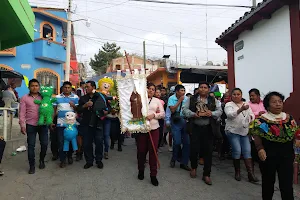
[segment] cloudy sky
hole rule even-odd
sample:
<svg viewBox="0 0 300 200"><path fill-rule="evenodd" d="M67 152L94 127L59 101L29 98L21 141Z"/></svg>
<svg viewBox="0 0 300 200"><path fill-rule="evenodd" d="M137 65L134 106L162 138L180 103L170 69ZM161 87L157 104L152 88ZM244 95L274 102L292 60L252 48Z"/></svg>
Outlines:
<svg viewBox="0 0 300 200"><path fill-rule="evenodd" d="M121 48L129 53L136 53L142 55L143 49L142 41L146 40L146 53L148 57L153 57L160 58L165 54L171 55L171 59L176 60L176 50L175 45L178 45L178 63L180 60L180 32L182 33L181 64L196 65L197 61L200 65L206 63L207 59L214 62L214 64L221 63L226 59L226 52L214 42L216 38L236 20L250 9L244 8L220 7L198 6L189 6L165 4L148 3L136 2L128 0L73 0L73 6L74 10L73 20L80 19L89 19L91 23L90 27L87 27L84 21L74 22L75 29L78 60L83 62L89 61L102 45L105 42L116 42ZM241 5L252 6L252 0L165 0L172 1L211 4ZM52 7L67 8L68 0L28 0L33 5Z"/></svg>

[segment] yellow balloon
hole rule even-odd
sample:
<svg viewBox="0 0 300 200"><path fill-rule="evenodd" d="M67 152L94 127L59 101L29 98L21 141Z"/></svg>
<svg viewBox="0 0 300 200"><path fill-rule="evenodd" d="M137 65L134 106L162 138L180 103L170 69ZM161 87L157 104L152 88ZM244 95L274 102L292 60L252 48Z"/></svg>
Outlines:
<svg viewBox="0 0 300 200"><path fill-rule="evenodd" d="M29 87L29 81L28 77L23 75L24 80L26 87Z"/></svg>

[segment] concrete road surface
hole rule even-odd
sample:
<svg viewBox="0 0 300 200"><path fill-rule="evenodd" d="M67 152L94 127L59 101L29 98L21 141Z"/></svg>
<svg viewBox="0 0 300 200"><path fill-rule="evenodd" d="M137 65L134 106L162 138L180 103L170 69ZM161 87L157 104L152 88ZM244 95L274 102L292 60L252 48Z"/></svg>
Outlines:
<svg viewBox="0 0 300 200"><path fill-rule="evenodd" d="M201 181L202 167L198 168L198 178L192 180L189 176L189 173L179 168L179 163L173 170L169 166L169 162L171 155L164 147L163 152L159 154L161 164L161 168L158 173L159 187L151 186L148 165L145 174L145 180L141 181L137 179L137 172L136 149L133 139L126 139L125 144L128 144L123 148L123 152L118 152L115 150L110 151L110 160L104 160L104 169L100 170L95 166L87 170L83 169L84 161L78 162L68 166L64 169L60 169L57 162L51 161L51 154L49 149L47 157L46 169L42 170L36 169L36 174L30 176L27 172L28 168L27 153L21 153L16 156L3 160L4 176L0 178L0 200L17 200L21 199L28 200L188 200L197 200L201 199L206 200L259 200L261 195L261 184L254 185L248 182L245 169L242 170L242 181L238 182L233 179L234 171L230 160L220 162L216 157L213 161L212 176L213 186L207 186ZM277 188L274 196L274 200L281 199ZM299 186L295 186L295 195L299 197ZM260 177L258 171L256 176Z"/></svg>

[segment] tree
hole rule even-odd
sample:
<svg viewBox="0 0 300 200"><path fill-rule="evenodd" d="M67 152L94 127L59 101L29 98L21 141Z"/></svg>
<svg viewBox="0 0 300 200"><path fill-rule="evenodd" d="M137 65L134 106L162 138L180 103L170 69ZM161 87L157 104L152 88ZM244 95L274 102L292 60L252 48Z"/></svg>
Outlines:
<svg viewBox="0 0 300 200"><path fill-rule="evenodd" d="M97 74L101 74L106 73L106 70L107 68L110 64L113 59L117 58L122 56L122 53L119 51L121 47L117 46L117 44L115 43L110 43L106 42L102 47L102 49L99 49L99 53L94 55L94 60L92 57L89 64L92 68Z"/></svg>

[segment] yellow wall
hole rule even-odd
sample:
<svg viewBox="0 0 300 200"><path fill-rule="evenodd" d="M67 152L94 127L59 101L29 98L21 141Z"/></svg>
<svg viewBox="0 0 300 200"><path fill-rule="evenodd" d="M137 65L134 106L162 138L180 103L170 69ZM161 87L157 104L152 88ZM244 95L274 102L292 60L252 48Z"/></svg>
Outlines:
<svg viewBox="0 0 300 200"><path fill-rule="evenodd" d="M163 86L166 87L168 86L168 83L173 82L178 84L182 84L180 80L180 75L181 71L178 71L177 74L174 75L174 78L168 78L168 72L164 71L160 72L158 72L155 74L150 77L152 78L147 78L147 81L150 82L151 82L156 85L161 85L159 84L163 83Z"/></svg>

